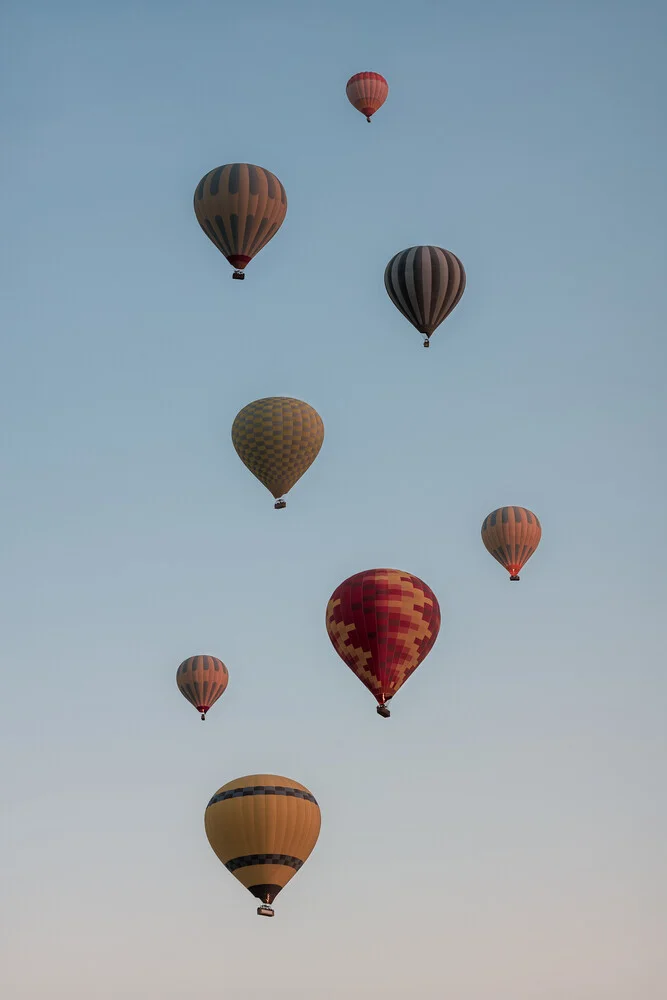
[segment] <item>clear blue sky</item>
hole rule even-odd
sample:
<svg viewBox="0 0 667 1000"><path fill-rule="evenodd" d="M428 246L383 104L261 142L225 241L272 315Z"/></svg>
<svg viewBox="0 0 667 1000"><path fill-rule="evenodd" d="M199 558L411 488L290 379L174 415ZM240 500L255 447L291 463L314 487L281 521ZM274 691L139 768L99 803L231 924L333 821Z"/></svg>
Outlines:
<svg viewBox="0 0 667 1000"><path fill-rule="evenodd" d="M196 995L243 999L662 1000L667 993L664 929L667 919L665 461L667 153L665 122L667 11L659 2L346 2L6 2L2 12L1 307L2 763L0 993L8 1000L187 1000ZM370 695L335 655L324 629L325 602L350 573L386 564L421 575L440 597L444 624L433 652L395 700L391 722L379 721ZM218 863L203 834L203 811L211 793L232 777L267 770L294 777L313 790L322 808L322 836L308 864L278 899L275 920L258 920L253 900ZM205 171L238 159L276 172L289 194L287 222L239 282L195 222L191 195ZM294 395L316 406L326 425L324 448L280 515L232 450L229 427L241 406L264 395ZM384 293L383 269L393 253L416 243L438 243L461 256L469 277L465 297L426 350ZM507 502L535 509L543 523L543 544L515 587L484 550L478 532L484 515ZM175 688L175 670L182 658L200 651L217 655L230 666L230 686L204 726ZM386 75L390 97L369 127L345 100L346 79L364 68Z"/></svg>

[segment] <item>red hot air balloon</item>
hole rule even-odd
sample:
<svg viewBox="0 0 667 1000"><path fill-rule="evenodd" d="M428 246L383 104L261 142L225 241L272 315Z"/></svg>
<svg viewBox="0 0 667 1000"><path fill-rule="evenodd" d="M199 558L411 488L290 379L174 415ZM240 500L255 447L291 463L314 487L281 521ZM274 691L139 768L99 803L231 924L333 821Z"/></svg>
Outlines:
<svg viewBox="0 0 667 1000"><path fill-rule="evenodd" d="M431 650L439 632L441 617L438 600L428 586L417 577L399 570L380 568L357 573L341 583L331 596L326 610L326 626L329 637L338 654L374 696L378 702L377 713L387 719L390 713L386 705Z"/></svg>
<svg viewBox="0 0 667 1000"><path fill-rule="evenodd" d="M386 79L380 74L373 72L362 72L356 74L349 79L345 89L349 101L359 112L366 116L366 120L370 123L371 117L384 103L388 95L388 85Z"/></svg>

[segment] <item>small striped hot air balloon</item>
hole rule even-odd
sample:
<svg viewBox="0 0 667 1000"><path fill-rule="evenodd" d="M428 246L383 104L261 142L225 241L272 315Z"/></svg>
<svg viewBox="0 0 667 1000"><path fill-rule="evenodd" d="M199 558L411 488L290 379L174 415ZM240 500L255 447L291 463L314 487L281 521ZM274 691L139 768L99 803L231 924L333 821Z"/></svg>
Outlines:
<svg viewBox="0 0 667 1000"><path fill-rule="evenodd" d="M249 163L234 163L217 167L205 175L198 184L194 197L194 208L197 219L204 232L234 268L232 278L243 279L245 267L274 236L284 221L287 209L287 200L284 187L275 175L264 168Z"/></svg>
<svg viewBox="0 0 667 1000"><path fill-rule="evenodd" d="M196 655L184 660L178 668L176 677L178 687L182 694L201 714L201 719L205 722L206 714L213 704L217 701L227 688L229 676L227 668L221 660L213 656L207 655Z"/></svg>
<svg viewBox="0 0 667 1000"><path fill-rule="evenodd" d="M424 347L429 347L429 339L436 329L454 309L462 297L466 284L466 275L462 262L452 252L436 246L425 245L411 247L396 254L386 266L384 277L385 288L394 305L419 332L425 335Z"/></svg>
<svg viewBox="0 0 667 1000"><path fill-rule="evenodd" d="M289 491L313 463L321 448L324 437L324 424L316 410L303 401L288 397L270 397L257 400L247 405L237 414L232 427L232 440L234 448L244 464L275 498L275 509L283 509L287 505L282 495Z"/></svg>
<svg viewBox="0 0 667 1000"><path fill-rule="evenodd" d="M432 649L440 630L441 614L437 599L429 587L416 576L399 570L380 568L355 574L339 585L330 598L326 612L326 629L336 652L358 678L371 692L378 702L377 713L387 719L390 715L387 704Z"/></svg>
<svg viewBox="0 0 667 1000"><path fill-rule="evenodd" d="M262 903L257 910L258 915L274 917L274 910L270 905L278 894L302 867L314 849L320 832L321 816L317 801L305 786L291 779L271 774L255 774L236 779L221 787L210 800L205 812L205 831L213 851L231 874Z"/></svg>
<svg viewBox="0 0 667 1000"><path fill-rule="evenodd" d="M535 551L541 539L541 525L536 515L525 507L507 506L495 510L485 518L481 530L482 540L487 550L510 574L510 581L519 581L519 572Z"/></svg>
<svg viewBox="0 0 667 1000"><path fill-rule="evenodd" d="M388 95L388 85L386 79L380 74L373 72L361 72L352 76L348 81L346 87L346 93L349 101L358 111L364 115L369 123L373 114L384 104Z"/></svg>

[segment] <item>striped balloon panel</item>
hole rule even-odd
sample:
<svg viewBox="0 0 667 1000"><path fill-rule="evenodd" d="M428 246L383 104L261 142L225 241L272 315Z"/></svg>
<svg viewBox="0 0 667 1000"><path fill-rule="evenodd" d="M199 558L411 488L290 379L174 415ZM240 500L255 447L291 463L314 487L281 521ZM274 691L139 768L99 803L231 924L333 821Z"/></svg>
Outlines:
<svg viewBox="0 0 667 1000"><path fill-rule="evenodd" d="M346 86L346 93L349 101L356 109L369 118L382 106L388 95L388 85L386 79L380 74L373 72L361 72L351 77Z"/></svg>
<svg viewBox="0 0 667 1000"><path fill-rule="evenodd" d="M317 411L303 401L287 397L272 397L257 400L247 405L237 414L232 427L232 441L235 449L244 464L269 491L277 499L287 493L314 461L320 451L324 437L324 425Z"/></svg>
<svg viewBox="0 0 667 1000"><path fill-rule="evenodd" d="M200 711L206 711L213 705L224 692L227 686L229 677L227 668L223 662L216 657L205 655L197 655L184 660L180 665L177 671L177 685L184 697Z"/></svg>
<svg viewBox="0 0 667 1000"><path fill-rule="evenodd" d="M331 641L338 654L381 704L393 696L431 650L439 632L441 617L438 601L429 587L417 577L395 569L374 569L356 574L342 583L331 596L326 610L326 627Z"/></svg>
<svg viewBox="0 0 667 1000"><path fill-rule="evenodd" d="M396 307L419 332L429 337L452 311L461 299L466 285L466 277L463 265L457 256L445 249L433 246L416 246L402 251L394 256L385 269L384 280L387 293Z"/></svg>
<svg viewBox="0 0 667 1000"><path fill-rule="evenodd" d="M287 209L287 198L282 184L271 172L253 164L237 163L217 167L204 176L197 186L194 197L194 207L197 220L205 233L235 268L242 269L274 236L284 220Z"/></svg>
<svg viewBox="0 0 667 1000"><path fill-rule="evenodd" d="M481 533L484 545L494 558L509 571L511 575L516 575L535 551L541 538L541 525L536 515L523 507L509 506L497 509L488 515L483 522Z"/></svg>
<svg viewBox="0 0 667 1000"><path fill-rule="evenodd" d="M205 813L205 829L210 845L220 860L241 884L264 903L270 903L303 865L313 850L320 832L321 818L319 807L314 797L305 786L288 778L267 774L242 777L222 786L210 800Z"/></svg>

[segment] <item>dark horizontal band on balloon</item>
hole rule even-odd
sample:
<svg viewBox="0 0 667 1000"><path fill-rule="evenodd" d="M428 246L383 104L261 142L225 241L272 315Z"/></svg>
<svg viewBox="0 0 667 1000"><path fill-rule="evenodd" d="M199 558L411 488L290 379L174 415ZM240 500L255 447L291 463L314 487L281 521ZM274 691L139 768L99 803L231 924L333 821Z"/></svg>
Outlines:
<svg viewBox="0 0 667 1000"><path fill-rule="evenodd" d="M306 791L286 786L248 786L229 790L214 795L209 802L207 808L217 803L240 797L260 795L276 795L303 799L311 802L316 805L318 804L316 800L312 794Z"/></svg>
<svg viewBox="0 0 667 1000"><path fill-rule="evenodd" d="M225 862L225 866L231 873L238 869L258 865L283 865L291 868L297 871L301 868L304 862L296 857L279 854L256 854L238 857Z"/></svg>

